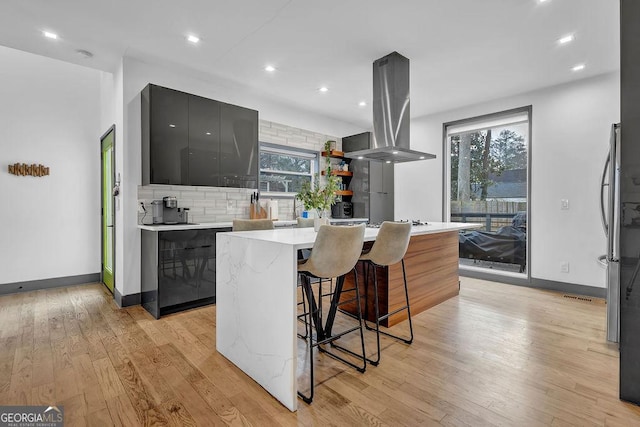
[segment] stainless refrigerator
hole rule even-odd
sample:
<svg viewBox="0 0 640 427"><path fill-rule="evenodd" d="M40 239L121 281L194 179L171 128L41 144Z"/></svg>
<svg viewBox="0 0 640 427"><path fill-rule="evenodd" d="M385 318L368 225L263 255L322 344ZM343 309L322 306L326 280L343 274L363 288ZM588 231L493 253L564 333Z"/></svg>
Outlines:
<svg viewBox="0 0 640 427"><path fill-rule="evenodd" d="M620 284L620 174L620 124L613 124L611 130L609 149L602 175L601 186L601 214L604 231L607 237L606 254L599 256L599 261L605 265L607 270L607 286L606 290L607 304L607 323L606 334L608 342L619 342Z"/></svg>

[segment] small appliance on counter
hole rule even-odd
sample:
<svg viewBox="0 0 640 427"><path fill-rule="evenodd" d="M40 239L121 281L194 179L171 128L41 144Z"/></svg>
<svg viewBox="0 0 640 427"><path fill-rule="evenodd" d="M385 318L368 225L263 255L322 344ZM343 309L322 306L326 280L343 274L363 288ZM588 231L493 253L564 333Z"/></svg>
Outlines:
<svg viewBox="0 0 640 427"><path fill-rule="evenodd" d="M172 196L166 196L161 200L156 200L152 201L153 224L164 224L168 225L189 223L189 208L177 208L177 198Z"/></svg>
<svg viewBox="0 0 640 427"><path fill-rule="evenodd" d="M353 217L353 206L351 202L341 201L337 201L331 208L331 214L332 218L341 219L348 219Z"/></svg>

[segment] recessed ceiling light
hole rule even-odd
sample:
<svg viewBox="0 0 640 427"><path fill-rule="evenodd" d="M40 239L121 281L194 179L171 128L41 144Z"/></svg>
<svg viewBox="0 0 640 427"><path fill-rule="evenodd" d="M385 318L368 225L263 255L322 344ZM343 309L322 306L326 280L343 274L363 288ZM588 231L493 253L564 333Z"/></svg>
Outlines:
<svg viewBox="0 0 640 427"><path fill-rule="evenodd" d="M574 40L574 38L575 38L573 34L569 34L559 39L558 42L560 44L566 44Z"/></svg>
<svg viewBox="0 0 640 427"><path fill-rule="evenodd" d="M387 160L386 163L389 164L392 162L389 160Z"/></svg>
<svg viewBox="0 0 640 427"><path fill-rule="evenodd" d="M320 87L318 90L323 93L329 92L328 91L329 89L327 87L323 86L324 87Z"/></svg>
<svg viewBox="0 0 640 427"><path fill-rule="evenodd" d="M45 31L43 31L43 35L48 38L52 39L56 39L58 38L57 34L51 32Z"/></svg>
<svg viewBox="0 0 640 427"><path fill-rule="evenodd" d="M273 72L277 69L275 67L271 65L268 65L264 67L265 71L269 72Z"/></svg>
<svg viewBox="0 0 640 427"><path fill-rule="evenodd" d="M573 67L572 66L572 71L577 72L577 71L581 71L585 69L585 64L578 64Z"/></svg>
<svg viewBox="0 0 640 427"><path fill-rule="evenodd" d="M363 158L363 156L358 156L357 159L362 160Z"/></svg>
<svg viewBox="0 0 640 427"><path fill-rule="evenodd" d="M367 105L365 101L360 101L358 105L361 107L363 107Z"/></svg>
<svg viewBox="0 0 640 427"><path fill-rule="evenodd" d="M197 44L200 40L200 38L196 36L192 35L189 35L187 38L188 41L192 43Z"/></svg>
<svg viewBox="0 0 640 427"><path fill-rule="evenodd" d="M169 124L169 127L174 128L177 126L174 124Z"/></svg>
<svg viewBox="0 0 640 427"><path fill-rule="evenodd" d="M392 154L396 155L397 153L398 155L398 151L393 151Z"/></svg>
<svg viewBox="0 0 640 427"><path fill-rule="evenodd" d="M211 132L206 132L206 135L211 135Z"/></svg>
<svg viewBox="0 0 640 427"><path fill-rule="evenodd" d="M420 156L419 159L425 159L425 156Z"/></svg>
<svg viewBox="0 0 640 427"><path fill-rule="evenodd" d="M538 0L539 3L544 3L548 1L549 0Z"/></svg>

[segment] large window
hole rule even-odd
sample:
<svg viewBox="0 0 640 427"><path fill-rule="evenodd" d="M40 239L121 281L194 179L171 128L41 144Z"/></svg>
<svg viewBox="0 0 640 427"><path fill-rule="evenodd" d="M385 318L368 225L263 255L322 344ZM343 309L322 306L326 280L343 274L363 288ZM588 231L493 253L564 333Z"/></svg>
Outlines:
<svg viewBox="0 0 640 427"><path fill-rule="evenodd" d="M259 187L262 194L271 196L294 197L300 190L303 182L307 181L312 182L314 174L316 173L318 166L318 153L308 150L279 146L264 143L260 143L260 174Z"/></svg>
<svg viewBox="0 0 640 427"><path fill-rule="evenodd" d="M527 274L530 269L528 253L529 181L530 107L445 124L446 165L447 177L445 184L446 199L445 218L458 222L473 222L482 224L482 228L460 234L460 268L480 269L497 273Z"/></svg>

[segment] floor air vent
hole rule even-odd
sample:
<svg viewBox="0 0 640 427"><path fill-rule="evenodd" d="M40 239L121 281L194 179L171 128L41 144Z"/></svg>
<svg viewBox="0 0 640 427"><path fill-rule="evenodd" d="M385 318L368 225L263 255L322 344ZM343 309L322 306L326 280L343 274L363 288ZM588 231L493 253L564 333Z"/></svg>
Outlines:
<svg viewBox="0 0 640 427"><path fill-rule="evenodd" d="M568 295L566 294L562 296L565 298L572 299L580 301L589 302L593 302L592 298L586 297L572 295Z"/></svg>

